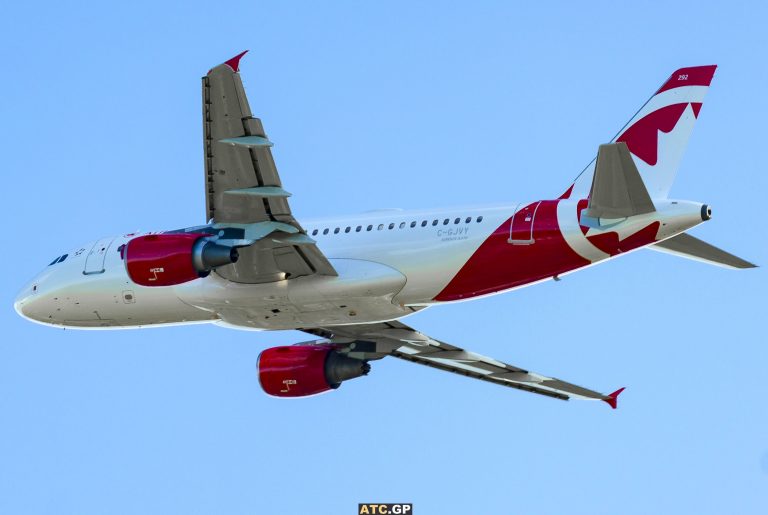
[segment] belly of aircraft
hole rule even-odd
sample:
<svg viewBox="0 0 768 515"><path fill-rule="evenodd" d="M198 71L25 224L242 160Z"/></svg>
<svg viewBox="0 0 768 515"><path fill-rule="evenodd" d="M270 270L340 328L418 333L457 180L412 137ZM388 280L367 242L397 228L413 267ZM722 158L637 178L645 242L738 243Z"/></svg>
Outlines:
<svg viewBox="0 0 768 515"><path fill-rule="evenodd" d="M374 262L352 259L335 259L333 264L339 276L307 276L279 282L255 284L234 283L223 278L214 273L194 287L182 285L176 288L176 293L181 300L190 305L214 313L226 325L266 330L367 323L395 319L414 312L416 308L409 308L393 302L393 298L402 290L406 282L406 277L396 269Z"/></svg>

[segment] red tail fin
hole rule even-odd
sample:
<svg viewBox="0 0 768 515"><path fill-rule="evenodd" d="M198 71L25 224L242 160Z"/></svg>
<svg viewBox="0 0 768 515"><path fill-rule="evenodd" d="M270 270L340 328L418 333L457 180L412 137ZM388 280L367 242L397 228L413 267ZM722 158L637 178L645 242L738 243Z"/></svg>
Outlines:
<svg viewBox="0 0 768 515"><path fill-rule="evenodd" d="M682 68L675 71L654 95L618 133L610 142L626 142L651 198L667 198L695 122L698 117L704 97L708 89L716 69L715 65ZM595 163L594 160L579 176L564 197L580 199L587 197L592 180Z"/></svg>

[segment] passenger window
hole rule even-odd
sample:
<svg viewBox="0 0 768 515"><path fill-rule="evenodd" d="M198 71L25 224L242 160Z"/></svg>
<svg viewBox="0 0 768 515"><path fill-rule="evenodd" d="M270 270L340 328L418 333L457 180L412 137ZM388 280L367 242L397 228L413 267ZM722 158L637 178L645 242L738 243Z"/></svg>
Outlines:
<svg viewBox="0 0 768 515"><path fill-rule="evenodd" d="M432 225L432 226L436 226L438 224L438 220L437 219L433 220Z"/></svg>
<svg viewBox="0 0 768 515"><path fill-rule="evenodd" d="M318 234L318 230L316 229L312 231L312 235L314 236Z"/></svg>
<svg viewBox="0 0 768 515"><path fill-rule="evenodd" d="M482 222L483 218L483 216L479 216L477 219L477 223L478 223Z"/></svg>
<svg viewBox="0 0 768 515"><path fill-rule="evenodd" d="M383 230L384 226L384 224L379 224L377 228L377 230Z"/></svg>
<svg viewBox="0 0 768 515"><path fill-rule="evenodd" d="M329 233L329 229L327 228L323 230L323 234L326 235Z"/></svg>
<svg viewBox="0 0 768 515"><path fill-rule="evenodd" d="M389 230L392 230L393 229L395 224L394 223L390 223L388 227Z"/></svg>
<svg viewBox="0 0 768 515"><path fill-rule="evenodd" d="M472 218L471 217L467 217L465 221L465 223L470 223Z"/></svg>
<svg viewBox="0 0 768 515"><path fill-rule="evenodd" d="M399 226L400 229L403 229L404 228L406 224L405 222L401 222Z"/></svg>
<svg viewBox="0 0 768 515"><path fill-rule="evenodd" d="M454 221L454 224L459 224L460 220L461 219L457 217Z"/></svg>
<svg viewBox="0 0 768 515"><path fill-rule="evenodd" d="M443 224L443 225L447 225L449 223L449 219L448 218L444 219Z"/></svg>
<svg viewBox="0 0 768 515"><path fill-rule="evenodd" d="M368 225L366 229L366 231L371 231L373 226L372 225Z"/></svg>
<svg viewBox="0 0 768 515"><path fill-rule="evenodd" d="M356 232L361 232L362 226L358 225L356 228Z"/></svg>
<svg viewBox="0 0 768 515"><path fill-rule="evenodd" d="M340 227L339 229L338 227L334 229L334 234L338 234L340 231Z"/></svg>
<svg viewBox="0 0 768 515"><path fill-rule="evenodd" d="M421 222L421 226L424 227L426 226L428 222L426 221L428 220L424 220Z"/></svg>
<svg viewBox="0 0 768 515"><path fill-rule="evenodd" d="M351 227L349 226L347 226L345 230L345 233L349 233L351 231Z"/></svg>

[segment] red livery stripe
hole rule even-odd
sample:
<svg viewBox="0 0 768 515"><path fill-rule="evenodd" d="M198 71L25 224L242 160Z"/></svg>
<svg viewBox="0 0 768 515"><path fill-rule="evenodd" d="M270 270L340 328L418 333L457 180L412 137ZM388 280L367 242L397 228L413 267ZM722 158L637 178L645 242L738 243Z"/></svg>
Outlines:
<svg viewBox="0 0 768 515"><path fill-rule="evenodd" d="M541 203L536 211L533 230L534 243L529 245L516 245L509 243L511 219L507 219L476 251L444 289L434 298L438 301L447 301L463 299L496 292L526 284L585 266L591 263L572 250L563 237L557 219L557 205L560 200L546 200Z"/></svg>
<svg viewBox="0 0 768 515"><path fill-rule="evenodd" d="M682 68L674 72L659 90L656 94L672 89L685 86L709 86L716 70L717 65L709 65L705 66Z"/></svg>

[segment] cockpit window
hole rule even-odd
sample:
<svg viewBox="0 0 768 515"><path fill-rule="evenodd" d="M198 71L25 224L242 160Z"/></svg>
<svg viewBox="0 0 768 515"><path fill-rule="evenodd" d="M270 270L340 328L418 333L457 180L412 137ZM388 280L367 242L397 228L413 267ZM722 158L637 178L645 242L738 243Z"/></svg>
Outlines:
<svg viewBox="0 0 768 515"><path fill-rule="evenodd" d="M50 262L48 266L51 266L55 264L63 262L68 256L68 254L64 254L64 255L59 256L56 258L51 262Z"/></svg>

